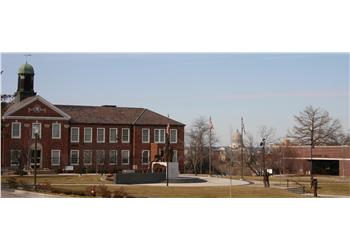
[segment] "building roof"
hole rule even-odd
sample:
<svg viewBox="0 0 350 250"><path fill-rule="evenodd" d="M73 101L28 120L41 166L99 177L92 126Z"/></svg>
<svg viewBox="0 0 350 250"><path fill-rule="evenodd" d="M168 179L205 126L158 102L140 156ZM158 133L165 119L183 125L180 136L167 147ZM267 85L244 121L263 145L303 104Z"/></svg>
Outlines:
<svg viewBox="0 0 350 250"><path fill-rule="evenodd" d="M102 124L109 124L132 125L168 125L166 124L181 126L185 125L174 120L147 109L141 108L118 107L114 106L87 106L65 105L54 105L59 109L68 114L71 118L72 123Z"/></svg>
<svg viewBox="0 0 350 250"><path fill-rule="evenodd" d="M22 65L21 65L18 71L18 74L27 74L34 75L34 71L33 66L27 63L26 63Z"/></svg>

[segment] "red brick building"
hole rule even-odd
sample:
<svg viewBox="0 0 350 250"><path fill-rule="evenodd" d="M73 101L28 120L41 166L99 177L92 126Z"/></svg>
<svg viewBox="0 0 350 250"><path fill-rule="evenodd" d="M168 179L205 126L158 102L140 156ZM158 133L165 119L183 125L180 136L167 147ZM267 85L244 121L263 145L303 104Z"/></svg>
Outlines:
<svg viewBox="0 0 350 250"><path fill-rule="evenodd" d="M350 176L350 146L343 145L345 146L316 146L312 151L312 170L314 174L336 175L339 176ZM311 150L310 146L285 146L281 147L284 154L284 164L286 168L286 171L290 173L303 175L310 174L311 166Z"/></svg>
<svg viewBox="0 0 350 250"><path fill-rule="evenodd" d="M34 92L34 69L30 64L25 64L20 67L18 74L18 87L14 101L9 106L2 118L2 139L1 162L2 169L13 169L19 166L27 167L34 164L35 132L36 128L38 132L37 157L38 166L42 169L63 169L67 166L73 166L76 172L83 170L96 171L102 170L109 171L116 171L124 169L147 169L156 156L161 158L164 151L166 134L169 133L172 156L172 160L179 163L180 172L183 172L184 164L184 124L144 108L132 108L112 106L111 105L99 106L54 105Z"/></svg>

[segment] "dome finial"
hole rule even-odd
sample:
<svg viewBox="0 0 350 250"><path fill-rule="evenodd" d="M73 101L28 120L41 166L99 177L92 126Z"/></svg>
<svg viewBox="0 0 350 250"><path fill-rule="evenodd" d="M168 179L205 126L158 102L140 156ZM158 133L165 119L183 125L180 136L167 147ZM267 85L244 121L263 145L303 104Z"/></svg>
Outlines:
<svg viewBox="0 0 350 250"><path fill-rule="evenodd" d="M27 63L28 57L33 56L30 54L24 54L24 55L26 58L26 65Z"/></svg>

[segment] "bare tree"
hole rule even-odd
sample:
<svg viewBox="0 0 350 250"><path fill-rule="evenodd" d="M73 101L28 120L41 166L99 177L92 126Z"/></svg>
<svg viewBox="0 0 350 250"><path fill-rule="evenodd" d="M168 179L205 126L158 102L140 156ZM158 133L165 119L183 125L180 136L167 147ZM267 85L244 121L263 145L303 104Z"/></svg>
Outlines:
<svg viewBox="0 0 350 250"><path fill-rule="evenodd" d="M309 145L313 147L319 145L325 145L336 144L342 129L340 123L338 119L333 119L326 110L319 108L315 108L312 106L308 106L302 111L298 115L294 116L296 124L293 128L291 133L289 131L289 137L293 138L296 142L302 145Z"/></svg>
<svg viewBox="0 0 350 250"><path fill-rule="evenodd" d="M294 116L296 124L293 128L291 133L289 131L289 137L293 138L296 142L302 145L310 145L310 155L311 165L310 167L311 183L313 179L312 171L313 148L318 145L331 145L337 143L336 138L339 138L342 129L340 123L338 119L333 119L326 110L319 108L315 108L312 106L307 106L303 111L299 112L299 115Z"/></svg>
<svg viewBox="0 0 350 250"><path fill-rule="evenodd" d="M209 134L209 122L208 124L209 119L204 118L206 117L201 116L194 121L191 126L190 130L187 134L188 144L189 142L189 148L186 156L188 164L192 166L196 175L198 172L203 173L203 167L204 163L208 163L209 152L208 148L210 147L209 142L211 142L212 146L216 144L218 140L213 130Z"/></svg>

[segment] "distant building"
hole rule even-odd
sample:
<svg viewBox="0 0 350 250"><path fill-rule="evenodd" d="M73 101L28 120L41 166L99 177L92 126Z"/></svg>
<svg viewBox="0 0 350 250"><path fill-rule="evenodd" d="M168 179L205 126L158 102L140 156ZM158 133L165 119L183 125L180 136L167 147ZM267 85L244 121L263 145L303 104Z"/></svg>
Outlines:
<svg viewBox="0 0 350 250"><path fill-rule="evenodd" d="M54 105L34 92L34 68L28 64L24 64L19 68L18 77L18 85L15 98L3 116L1 162L2 169L15 169L19 164L34 166L34 132L37 128L39 132L38 147L38 167L42 169L63 169L67 166L74 166L74 171L89 170L119 171L125 169L148 169L152 161L164 155L165 142L168 123L170 127L170 142L173 162L178 162L180 170L183 173L184 163L184 124L144 108L119 107L110 105L96 106Z"/></svg>

